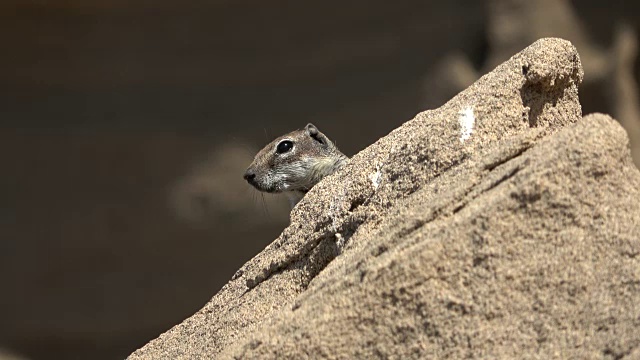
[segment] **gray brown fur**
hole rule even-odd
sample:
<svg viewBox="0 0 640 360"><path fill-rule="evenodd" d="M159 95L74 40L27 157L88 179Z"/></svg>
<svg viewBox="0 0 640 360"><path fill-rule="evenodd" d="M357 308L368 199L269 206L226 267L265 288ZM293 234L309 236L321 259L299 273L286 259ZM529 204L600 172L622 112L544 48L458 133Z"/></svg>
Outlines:
<svg viewBox="0 0 640 360"><path fill-rule="evenodd" d="M313 124L309 123L304 128L279 137L264 147L255 157L252 163L244 174L244 178L253 186L260 191L271 193L285 193L289 199L292 207L316 184L325 177L333 173L345 164L348 158L323 134ZM278 146L284 141L290 141L292 146L287 152L278 153Z"/></svg>

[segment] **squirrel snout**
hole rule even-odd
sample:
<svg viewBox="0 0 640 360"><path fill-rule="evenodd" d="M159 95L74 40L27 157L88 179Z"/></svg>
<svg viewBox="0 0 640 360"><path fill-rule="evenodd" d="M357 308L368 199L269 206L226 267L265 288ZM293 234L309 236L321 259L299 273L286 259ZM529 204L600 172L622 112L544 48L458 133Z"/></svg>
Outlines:
<svg viewBox="0 0 640 360"><path fill-rule="evenodd" d="M256 173L251 169L247 169L247 170L243 176L245 180L251 184L253 184L256 176Z"/></svg>

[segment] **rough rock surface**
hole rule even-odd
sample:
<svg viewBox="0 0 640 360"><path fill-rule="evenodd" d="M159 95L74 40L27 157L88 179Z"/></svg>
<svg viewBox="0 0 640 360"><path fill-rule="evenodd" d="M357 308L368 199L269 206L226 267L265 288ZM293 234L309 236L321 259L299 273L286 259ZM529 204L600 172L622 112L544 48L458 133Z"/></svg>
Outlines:
<svg viewBox="0 0 640 360"><path fill-rule="evenodd" d="M557 39L542 39L510 59L437 110L424 112L355 156L348 166L314 187L291 213L291 224L271 245L241 268L232 279L202 310L132 354L130 359L189 358L393 358L453 357L552 358L619 358L640 352L640 282L640 172L632 165L625 131L605 114L582 117L577 91L583 75L578 53L570 43Z"/></svg>

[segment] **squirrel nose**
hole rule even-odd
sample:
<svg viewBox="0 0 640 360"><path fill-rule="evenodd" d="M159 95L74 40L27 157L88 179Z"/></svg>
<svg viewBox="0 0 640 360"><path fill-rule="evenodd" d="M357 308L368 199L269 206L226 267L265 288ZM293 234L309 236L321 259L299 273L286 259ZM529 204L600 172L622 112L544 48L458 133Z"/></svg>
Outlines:
<svg viewBox="0 0 640 360"><path fill-rule="evenodd" d="M252 183L256 176L255 172L253 170L249 169L245 172L245 173L243 177L247 182Z"/></svg>

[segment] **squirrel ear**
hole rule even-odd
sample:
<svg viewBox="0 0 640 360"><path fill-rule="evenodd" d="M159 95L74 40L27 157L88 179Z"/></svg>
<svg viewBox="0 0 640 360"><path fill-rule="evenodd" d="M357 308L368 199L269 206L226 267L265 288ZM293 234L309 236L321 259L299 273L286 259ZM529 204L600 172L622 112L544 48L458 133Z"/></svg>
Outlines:
<svg viewBox="0 0 640 360"><path fill-rule="evenodd" d="M312 137L315 137L319 132L319 131L316 126L311 123L308 123L305 127L305 129L308 135Z"/></svg>
<svg viewBox="0 0 640 360"><path fill-rule="evenodd" d="M305 130L308 135L315 140L322 144L326 146L327 142L325 136L320 132L316 126L311 123L309 123L305 126Z"/></svg>

